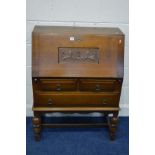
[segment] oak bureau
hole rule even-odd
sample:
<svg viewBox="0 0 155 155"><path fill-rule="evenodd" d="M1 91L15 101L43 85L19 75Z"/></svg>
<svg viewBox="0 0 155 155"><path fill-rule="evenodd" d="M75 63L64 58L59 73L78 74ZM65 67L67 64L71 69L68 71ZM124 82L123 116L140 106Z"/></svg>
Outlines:
<svg viewBox="0 0 155 155"><path fill-rule="evenodd" d="M35 26L35 27L32 33L32 74L33 96L33 107L32 109L34 113L33 121L33 125L35 137L36 140L40 140L41 127L65 127L70 125L71 127L76 126L107 126L109 129L110 139L114 141L118 121L119 103L123 79L124 69L124 35L119 28L99 28L55 26ZM76 112L81 113L102 112L107 119L106 124L58 124L46 124L41 119L42 114L53 112L72 113Z"/></svg>

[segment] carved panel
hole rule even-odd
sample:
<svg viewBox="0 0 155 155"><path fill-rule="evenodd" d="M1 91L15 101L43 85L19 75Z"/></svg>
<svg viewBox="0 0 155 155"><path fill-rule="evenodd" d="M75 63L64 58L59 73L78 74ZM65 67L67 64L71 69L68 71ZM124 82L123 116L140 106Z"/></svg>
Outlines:
<svg viewBox="0 0 155 155"><path fill-rule="evenodd" d="M99 49L97 48L59 48L59 57L58 55L59 59L59 63L99 63Z"/></svg>

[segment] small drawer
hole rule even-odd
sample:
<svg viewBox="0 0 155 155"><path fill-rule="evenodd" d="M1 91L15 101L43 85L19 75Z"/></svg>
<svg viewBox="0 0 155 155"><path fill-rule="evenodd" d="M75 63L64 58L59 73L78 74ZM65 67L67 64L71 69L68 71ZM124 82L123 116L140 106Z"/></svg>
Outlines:
<svg viewBox="0 0 155 155"><path fill-rule="evenodd" d="M37 92L35 96L35 106L48 107L52 106L57 107L59 106L64 107L69 106L67 107L82 106L101 106L103 107L116 106L114 107L118 106L119 100L119 93L89 93L84 92L82 93L78 92L74 93L70 92L63 93L59 92L61 93L47 92L49 93L43 92Z"/></svg>
<svg viewBox="0 0 155 155"><path fill-rule="evenodd" d="M39 89L45 91L72 91L76 90L76 80L72 79L40 79L39 85Z"/></svg>
<svg viewBox="0 0 155 155"><path fill-rule="evenodd" d="M116 81L114 80L99 80L93 79L95 80L91 79L81 79L79 85L79 90L82 91L113 91L115 89Z"/></svg>

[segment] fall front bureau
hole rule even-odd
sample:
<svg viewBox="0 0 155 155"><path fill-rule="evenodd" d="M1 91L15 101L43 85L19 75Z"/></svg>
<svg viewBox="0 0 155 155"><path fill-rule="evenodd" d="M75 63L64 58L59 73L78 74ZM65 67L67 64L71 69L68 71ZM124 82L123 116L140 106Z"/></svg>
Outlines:
<svg viewBox="0 0 155 155"><path fill-rule="evenodd" d="M32 109L34 113L33 121L33 125L35 137L36 140L40 140L40 136L42 127L49 126L53 127L58 125L53 124L49 125L44 123L41 118L42 114L55 112L70 113L85 113L98 112L103 113L107 120L106 126L109 128L110 138L114 140L118 121L119 103L123 79L124 69L124 35L119 28L94 28L82 27L36 26L35 27L32 33L32 74L33 96L33 107ZM69 126L67 125L76 126L89 126L89 124L60 124L60 126Z"/></svg>

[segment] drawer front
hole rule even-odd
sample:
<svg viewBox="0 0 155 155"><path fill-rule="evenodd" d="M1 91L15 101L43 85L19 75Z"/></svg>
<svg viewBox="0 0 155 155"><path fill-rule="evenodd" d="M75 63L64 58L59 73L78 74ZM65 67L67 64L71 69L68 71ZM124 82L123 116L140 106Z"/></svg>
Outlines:
<svg viewBox="0 0 155 155"><path fill-rule="evenodd" d="M79 87L80 91L114 91L116 85L116 81L114 80L94 80L82 79L84 80L80 80Z"/></svg>
<svg viewBox="0 0 155 155"><path fill-rule="evenodd" d="M72 79L59 79L61 80L57 79L40 79L40 83L39 84L40 90L47 91L72 91L76 90L76 80Z"/></svg>
<svg viewBox="0 0 155 155"><path fill-rule="evenodd" d="M53 93L38 92L35 96L35 106L106 106L104 107L113 106L118 106L119 100L119 93L77 93L79 92L73 93L69 92L63 93Z"/></svg>

